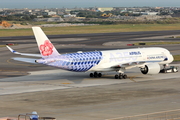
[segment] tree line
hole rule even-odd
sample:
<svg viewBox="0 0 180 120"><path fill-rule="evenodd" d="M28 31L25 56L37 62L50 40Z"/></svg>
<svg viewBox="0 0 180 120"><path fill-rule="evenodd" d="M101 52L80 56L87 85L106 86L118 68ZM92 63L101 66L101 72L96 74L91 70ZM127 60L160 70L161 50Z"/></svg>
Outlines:
<svg viewBox="0 0 180 120"><path fill-rule="evenodd" d="M0 21L31 21L35 18L37 18L37 16L35 15L28 15L20 14L16 14L14 15L8 15L0 16Z"/></svg>

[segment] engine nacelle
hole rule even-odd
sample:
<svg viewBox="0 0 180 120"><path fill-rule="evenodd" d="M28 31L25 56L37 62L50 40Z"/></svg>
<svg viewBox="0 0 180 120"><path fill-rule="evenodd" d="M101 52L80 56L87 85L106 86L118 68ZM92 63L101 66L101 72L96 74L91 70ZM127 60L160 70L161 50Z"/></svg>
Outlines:
<svg viewBox="0 0 180 120"><path fill-rule="evenodd" d="M145 66L145 67L140 69L143 74L158 74L160 71L160 65L157 63L151 63L146 65Z"/></svg>

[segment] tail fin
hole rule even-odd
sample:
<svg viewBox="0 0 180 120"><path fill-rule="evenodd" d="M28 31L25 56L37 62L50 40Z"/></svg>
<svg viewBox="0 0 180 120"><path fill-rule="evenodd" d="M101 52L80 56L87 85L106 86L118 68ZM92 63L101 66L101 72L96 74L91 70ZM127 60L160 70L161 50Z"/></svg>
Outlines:
<svg viewBox="0 0 180 120"><path fill-rule="evenodd" d="M32 27L33 32L35 36L38 47L42 57L44 57L42 58L56 56L60 55L49 39L47 37L40 27Z"/></svg>

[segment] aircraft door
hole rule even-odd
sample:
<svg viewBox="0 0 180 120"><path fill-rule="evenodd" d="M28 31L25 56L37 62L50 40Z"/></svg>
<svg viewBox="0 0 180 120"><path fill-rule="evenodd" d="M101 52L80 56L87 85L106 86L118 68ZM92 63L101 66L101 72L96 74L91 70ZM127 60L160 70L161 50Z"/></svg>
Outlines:
<svg viewBox="0 0 180 120"><path fill-rule="evenodd" d="M147 60L147 55L143 52L142 51L142 56L143 60Z"/></svg>

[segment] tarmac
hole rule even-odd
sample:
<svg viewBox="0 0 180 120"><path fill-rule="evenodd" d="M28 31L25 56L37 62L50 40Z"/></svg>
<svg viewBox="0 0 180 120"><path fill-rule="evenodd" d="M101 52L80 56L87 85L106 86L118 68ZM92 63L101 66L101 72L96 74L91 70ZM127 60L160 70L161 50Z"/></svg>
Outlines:
<svg viewBox="0 0 180 120"><path fill-rule="evenodd" d="M162 111L166 110L166 111L170 110L179 109L180 102L179 101L180 97L179 78L180 77L179 73L175 73L161 74L153 76L142 76L139 72L137 75L136 70L129 71L128 75L137 76L136 78L132 78L137 82L134 82L130 79L122 80L118 80L114 79L112 75L107 75L102 78L95 79L91 79L86 76L86 74L77 74L61 71L55 70L50 71L42 71L34 73L31 75L13 78L4 78L0 80L0 91L1 95L0 100L0 108L2 109L0 112L1 117L8 116L12 117L16 116L21 113L36 111L38 112L40 116L49 116L57 118L55 119L70 120L93 120L112 119L121 117Z"/></svg>
<svg viewBox="0 0 180 120"><path fill-rule="evenodd" d="M134 82L151 81L158 80L173 79L180 78L180 74L176 73L172 73L164 74L163 73L155 75L144 75L140 73L139 68L134 68L130 70L127 70L128 78L129 79L124 79L118 80L120 79L114 79L114 75L117 72L105 73L102 78L89 78L89 73L77 73L61 70L47 70L41 71L29 72L29 75L13 78L14 77L0 79L1 84L0 85L0 95L14 94L21 93L35 92L42 91L54 90L63 89L79 88L84 87L90 87L108 85L118 84L122 84ZM180 64L170 64L176 66L180 67Z"/></svg>
<svg viewBox="0 0 180 120"><path fill-rule="evenodd" d="M180 73L169 73L165 74L161 73L156 75L141 75L139 68L134 68L127 71L128 79L113 79L116 72L104 73L102 78L89 78L89 73L75 73L41 65L18 62L11 59L11 57L18 57L10 53L7 48L4 47L0 49L0 56L4 56L0 60L0 112L0 117L16 117L20 114L25 113L29 113L36 110L40 116L53 117L59 120L105 120L118 119L121 117L152 113L162 111L168 111L175 110L180 108L180 86L179 88L180 80ZM62 53L67 53L75 51L84 51L95 50L131 48L135 46L116 46L88 45L89 41L89 38L83 36L83 39L76 38L71 38L69 43L65 44L59 44L57 39L52 40L55 44L56 48ZM32 53L38 53L37 45L33 43L29 44L30 40L13 47L12 48L19 52ZM173 54L179 54L179 45L164 45L160 47L168 48ZM110 39L106 38L104 42L100 41L103 39L94 39L100 43L105 43ZM77 39L84 44L77 43L79 44L73 43ZM174 66L180 66L180 63L173 63Z"/></svg>

